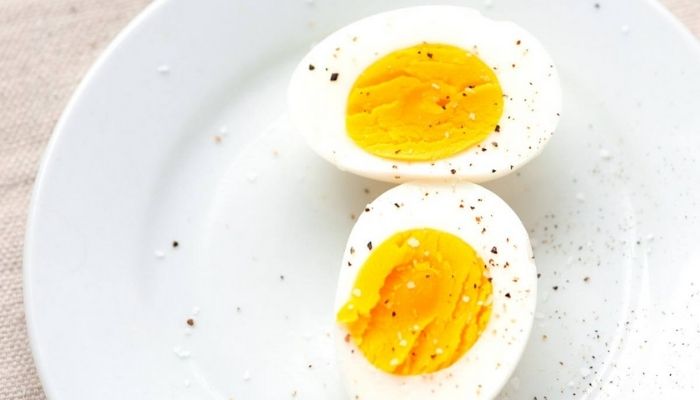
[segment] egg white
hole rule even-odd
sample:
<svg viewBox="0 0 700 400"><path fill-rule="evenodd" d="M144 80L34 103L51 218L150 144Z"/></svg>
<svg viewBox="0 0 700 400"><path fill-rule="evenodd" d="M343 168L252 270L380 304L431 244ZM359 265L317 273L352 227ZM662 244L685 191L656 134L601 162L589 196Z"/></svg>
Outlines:
<svg viewBox="0 0 700 400"><path fill-rule="evenodd" d="M424 179L487 181L503 176L517 169L541 152L557 126L561 105L561 98L558 74L551 58L537 39L514 23L490 20L471 8L448 6L420 6L381 13L353 23L329 35L306 55L293 73L288 94L290 115L293 123L317 153L341 169L374 179L396 182ZM480 145L450 157L432 162L412 162L384 159L364 151L348 137L345 124L348 96L355 81L366 68L384 55L424 42L453 45L473 52L494 70L504 94L504 110L500 123L500 132L492 132ZM338 74L336 81L330 81L333 73Z"/></svg>
<svg viewBox="0 0 700 400"><path fill-rule="evenodd" d="M495 194L476 184L466 183L455 185L417 182L404 184L391 189L369 204L357 221L349 237L342 263L335 304L336 314L350 297L358 272L371 253L367 243L372 241L374 249L395 233L409 229L428 227L454 234L472 246L482 259L489 264L488 270L492 279L493 295L492 314L485 330L470 350L448 368L429 374L413 376L393 375L379 370L370 363L352 341L345 342L346 329L338 324L336 335L338 360L350 397L366 400L377 399L490 399L497 395L518 363L530 333L535 310L537 277L531 246L526 230L512 209Z"/></svg>

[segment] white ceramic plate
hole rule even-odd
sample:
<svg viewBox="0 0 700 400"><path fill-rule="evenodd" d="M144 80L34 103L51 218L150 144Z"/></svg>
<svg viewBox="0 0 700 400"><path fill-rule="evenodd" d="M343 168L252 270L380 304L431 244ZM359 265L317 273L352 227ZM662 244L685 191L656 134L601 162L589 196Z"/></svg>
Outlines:
<svg viewBox="0 0 700 400"><path fill-rule="evenodd" d="M210 1L155 2L117 39L86 78L59 123L38 178L31 211L25 258L27 319L35 358L47 393L52 400L107 399L345 399L329 333L333 323L332 307L340 257L354 214L387 186L340 172L311 153L289 126L285 109L285 91L292 67L313 42L348 22L373 13L420 1ZM531 232L541 278L535 327L522 362L501 395L501 399L638 398L693 398L700 392L700 246L700 167L697 154L700 149L700 46L664 9L651 1L573 0L496 0L492 2L442 1L478 7L491 17L513 19L544 41L559 66L564 89L565 110L560 128L543 154L518 173L488 185L511 204Z"/></svg>

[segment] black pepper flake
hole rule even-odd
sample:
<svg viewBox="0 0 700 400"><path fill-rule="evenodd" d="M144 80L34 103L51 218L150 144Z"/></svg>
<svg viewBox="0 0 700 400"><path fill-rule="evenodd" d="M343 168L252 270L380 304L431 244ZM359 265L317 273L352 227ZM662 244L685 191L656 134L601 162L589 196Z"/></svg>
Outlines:
<svg viewBox="0 0 700 400"><path fill-rule="evenodd" d="M283 281L285 280L285 276L284 275L280 275L280 280Z"/></svg>
<svg viewBox="0 0 700 400"><path fill-rule="evenodd" d="M490 172L495 173L496 171L496 169L492 169L492 171Z"/></svg>
<svg viewBox="0 0 700 400"><path fill-rule="evenodd" d="M510 298L511 298L511 294L510 293L506 293L505 296L505 297Z"/></svg>
<svg viewBox="0 0 700 400"><path fill-rule="evenodd" d="M557 291L559 287L555 285L555 286L552 287L553 290Z"/></svg>
<svg viewBox="0 0 700 400"><path fill-rule="evenodd" d="M493 246L491 250L491 253L496 254L498 254L498 251L496 246Z"/></svg>
<svg viewBox="0 0 700 400"><path fill-rule="evenodd" d="M315 70L315 66L313 64L309 64L308 69L311 71Z"/></svg>
<svg viewBox="0 0 700 400"><path fill-rule="evenodd" d="M371 250L372 250L373 246L371 241L370 240L367 244L368 249Z"/></svg>
<svg viewBox="0 0 700 400"><path fill-rule="evenodd" d="M431 59L433 58L433 54L429 52L425 54L427 55L427 57Z"/></svg>
<svg viewBox="0 0 700 400"><path fill-rule="evenodd" d="M451 169L450 171L452 175L456 174L457 170L456 172L456 169Z"/></svg>
<svg viewBox="0 0 700 400"><path fill-rule="evenodd" d="M179 247L179 242L177 241L173 241L172 243L172 247L175 248Z"/></svg>
<svg viewBox="0 0 700 400"><path fill-rule="evenodd" d="M516 45L520 45L521 44L521 40L517 40L516 43Z"/></svg>
<svg viewBox="0 0 700 400"><path fill-rule="evenodd" d="M589 282L590 281L590 277L586 276L588 277L584 277L583 281L585 282Z"/></svg>
<svg viewBox="0 0 700 400"><path fill-rule="evenodd" d="M392 317L396 317L396 312L394 311L392 311Z"/></svg>
<svg viewBox="0 0 700 400"><path fill-rule="evenodd" d="M350 250L349 251L351 255L355 253L355 251L354 247L350 247Z"/></svg>
<svg viewBox="0 0 700 400"><path fill-rule="evenodd" d="M601 5L599 3L595 3L594 6L595 9L600 9Z"/></svg>
<svg viewBox="0 0 700 400"><path fill-rule="evenodd" d="M189 319L187 319L186 322L188 326L194 326L195 323L193 319L191 318Z"/></svg>
<svg viewBox="0 0 700 400"><path fill-rule="evenodd" d="M330 77L330 81L337 81L339 76L339 74L335 72L333 73L332 73Z"/></svg>
<svg viewBox="0 0 700 400"><path fill-rule="evenodd" d="M537 276L538 280L541 276L541 273L538 273Z"/></svg>
<svg viewBox="0 0 700 400"><path fill-rule="evenodd" d="M496 125L495 130L495 132L500 132L501 128L500 125Z"/></svg>
<svg viewBox="0 0 700 400"><path fill-rule="evenodd" d="M363 211L368 212L370 211L370 208L366 207L368 208L364 208L366 209Z"/></svg>
<svg viewBox="0 0 700 400"><path fill-rule="evenodd" d="M400 208L400 205L398 203L394 203L394 205L396 208Z"/></svg>

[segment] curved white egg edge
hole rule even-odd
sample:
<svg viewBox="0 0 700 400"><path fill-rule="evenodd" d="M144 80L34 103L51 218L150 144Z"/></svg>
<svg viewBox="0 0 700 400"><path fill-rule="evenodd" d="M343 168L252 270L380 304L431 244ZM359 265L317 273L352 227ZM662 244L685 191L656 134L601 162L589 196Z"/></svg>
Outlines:
<svg viewBox="0 0 700 400"><path fill-rule="evenodd" d="M516 367L527 343L533 323L536 300L537 279L530 241L524 226L511 208L495 194L476 184L464 183L457 185L426 183L409 183L391 189L377 198L359 218L350 235L343 259L335 303L336 313L350 296L358 270L365 262L371 251L366 245L370 240L375 246L396 232L411 228L432 227L455 234L471 245L486 262L492 258L495 266L489 268L493 281L493 314L483 334L470 350L452 366L432 374L406 377L388 374L372 366L352 342L345 342L346 330L338 325L336 332L336 342L339 363L351 398L356 395L363 399L386 399L389 392L391 398L414 399L434 398L433 389L452 398L477 398L490 399L497 395ZM425 212L425 205L436 207L441 211ZM517 291L511 283L514 277L518 278ZM475 222L475 216L483 217L480 225ZM465 208L459 208L460 200L464 200ZM492 254L491 249L495 246L499 254ZM507 260L510 265L507 269L502 267ZM486 227L487 231L482 235L481 228Z"/></svg>
<svg viewBox="0 0 700 400"><path fill-rule="evenodd" d="M395 10L371 16L346 26L328 36L306 55L293 73L288 93L291 120L316 152L339 168L370 178L393 182L401 182L422 179L465 180L481 182L504 176L522 166L541 152L556 128L561 110L561 90L556 66L540 42L526 30L511 22L490 20L471 8L452 6L421 6ZM357 77L379 57L397 49L412 46L423 41L450 44L475 51L483 61L495 69L506 99L499 132L492 132L480 145L448 158L433 162L409 162L383 159L365 152L348 137L345 127L345 115L348 94ZM332 83L330 79L332 73L338 73L338 79ZM314 65L314 71L309 71L309 65Z"/></svg>

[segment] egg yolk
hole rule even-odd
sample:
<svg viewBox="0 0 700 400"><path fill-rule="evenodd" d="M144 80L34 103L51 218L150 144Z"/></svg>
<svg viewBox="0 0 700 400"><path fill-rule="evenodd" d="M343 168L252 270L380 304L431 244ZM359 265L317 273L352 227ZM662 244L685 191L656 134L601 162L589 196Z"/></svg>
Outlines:
<svg viewBox="0 0 700 400"><path fill-rule="evenodd" d="M337 315L337 321L348 329L346 340L353 340L371 364L386 372L401 375L414 375L434 372L452 365L474 344L487 325L491 312L492 285L486 274L486 265L470 245L452 234L428 228L399 232L375 248L359 271L352 293Z"/></svg>
<svg viewBox="0 0 700 400"><path fill-rule="evenodd" d="M503 94L497 78L493 70L474 54L461 48L449 45L424 43L388 54L365 69L355 82L349 94L346 119L346 127L349 137L361 148L370 153L383 158L410 161L430 161L445 158L461 152L479 143L495 130L503 111Z"/></svg>

